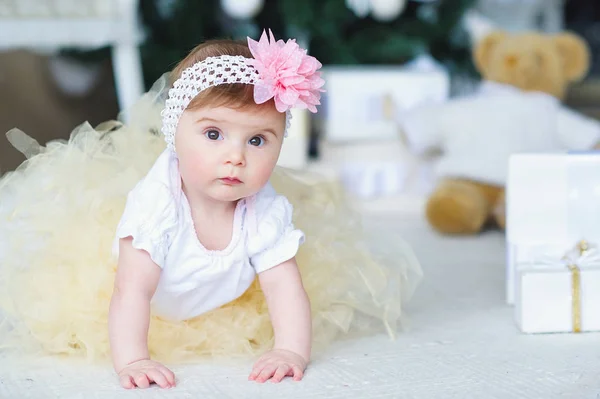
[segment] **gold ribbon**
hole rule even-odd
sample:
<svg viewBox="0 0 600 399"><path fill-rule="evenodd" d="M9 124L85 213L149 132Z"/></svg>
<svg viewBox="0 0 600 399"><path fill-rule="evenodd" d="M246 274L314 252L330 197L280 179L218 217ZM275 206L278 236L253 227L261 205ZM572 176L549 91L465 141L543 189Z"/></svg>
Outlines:
<svg viewBox="0 0 600 399"><path fill-rule="evenodd" d="M581 310L582 306L581 287L581 270L593 266L600 266L600 250L595 245L593 249L587 240L580 240L573 249L566 252L560 260L555 256L552 256L544 250L549 249L546 245L540 248L541 256L533 256L532 263L544 265L544 267L561 268L566 268L570 271L571 277L571 302L572 324L572 331L578 333L582 331L582 314Z"/></svg>
<svg viewBox="0 0 600 399"><path fill-rule="evenodd" d="M577 333L581 332L581 271L576 261L574 261L566 255L563 259L569 261L567 266L571 273L571 288L572 328L573 332ZM582 240L577 244L576 249L580 257L589 252L589 246L586 240Z"/></svg>
<svg viewBox="0 0 600 399"><path fill-rule="evenodd" d="M580 271L579 267L575 264L569 264L568 267L571 272L571 281L572 289L571 287L572 305L572 330L577 333L581 332L581 284Z"/></svg>

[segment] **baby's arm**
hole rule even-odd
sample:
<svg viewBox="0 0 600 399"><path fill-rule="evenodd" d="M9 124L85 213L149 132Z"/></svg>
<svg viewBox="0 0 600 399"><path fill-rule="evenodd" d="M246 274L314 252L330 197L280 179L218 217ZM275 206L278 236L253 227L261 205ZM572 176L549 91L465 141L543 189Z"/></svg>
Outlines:
<svg viewBox="0 0 600 399"><path fill-rule="evenodd" d="M249 379L263 382L272 377L272 381L278 382L287 375L292 376L297 380L301 379L310 357L311 352L312 330L310 303L308 296L303 286L300 274L295 259L293 258L278 266L267 270L259 274L259 280L266 299L274 331L275 341L273 350L262 357L255 365Z"/></svg>
<svg viewBox="0 0 600 399"><path fill-rule="evenodd" d="M150 302L159 281L161 270L151 259L147 252L133 248L131 238L120 239L119 246L119 258L115 281L114 290L111 300L109 312L109 332L112 358L115 371L119 374L121 384L126 388L132 388L136 386L143 388L148 387L151 382L156 382L159 386L166 388L174 385L174 376L172 372L161 365L150 360L147 343L150 315Z"/></svg>

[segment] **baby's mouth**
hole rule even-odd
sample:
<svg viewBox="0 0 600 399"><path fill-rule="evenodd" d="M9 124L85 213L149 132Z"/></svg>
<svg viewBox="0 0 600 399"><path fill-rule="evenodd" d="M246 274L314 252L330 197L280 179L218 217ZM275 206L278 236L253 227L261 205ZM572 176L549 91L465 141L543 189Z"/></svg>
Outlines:
<svg viewBox="0 0 600 399"><path fill-rule="evenodd" d="M230 185L237 185L242 183L242 181L235 177L224 177L226 178L221 178L220 180L223 184Z"/></svg>

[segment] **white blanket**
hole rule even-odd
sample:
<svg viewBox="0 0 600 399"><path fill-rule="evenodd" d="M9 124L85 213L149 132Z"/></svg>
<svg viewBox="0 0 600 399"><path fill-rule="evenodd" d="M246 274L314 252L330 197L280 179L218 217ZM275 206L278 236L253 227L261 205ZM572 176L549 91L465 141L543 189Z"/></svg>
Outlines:
<svg viewBox="0 0 600 399"><path fill-rule="evenodd" d="M397 224L422 261L425 277L409 309L411 320L410 329L392 343L385 336L341 343L313 361L303 382L297 383L287 380L278 385L268 383L263 385L246 381L252 361L212 364L201 364L173 368L178 377L178 387L168 391L152 388L148 391L124 391L119 387L111 369L74 364L59 360L40 359L35 367L20 365L0 359L0 398L204 398L371 398L463 398L508 399L597 398L600 391L600 358L598 348L598 334L566 334L529 336L519 333L513 322L512 309L504 303L504 236L498 233L486 233L479 237L461 238L444 238L431 231L421 218L397 215L377 216L372 222Z"/></svg>

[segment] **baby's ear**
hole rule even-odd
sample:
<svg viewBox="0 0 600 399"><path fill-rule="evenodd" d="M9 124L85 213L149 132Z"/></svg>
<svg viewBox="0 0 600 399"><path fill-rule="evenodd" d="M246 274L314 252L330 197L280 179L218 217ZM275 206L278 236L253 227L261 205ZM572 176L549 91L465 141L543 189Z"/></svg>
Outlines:
<svg viewBox="0 0 600 399"><path fill-rule="evenodd" d="M506 33L502 31L496 31L489 34L482 39L476 43L473 55L474 61L477 68L480 74L484 76L488 68L491 56L496 46L506 37Z"/></svg>
<svg viewBox="0 0 600 399"><path fill-rule="evenodd" d="M564 75L566 79L572 82L581 80L587 75L590 65L590 51L586 42L578 36L572 33L564 32L553 37L553 40L561 57L564 68Z"/></svg>

